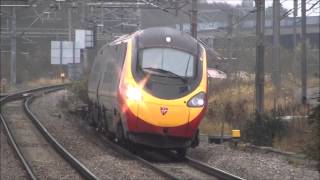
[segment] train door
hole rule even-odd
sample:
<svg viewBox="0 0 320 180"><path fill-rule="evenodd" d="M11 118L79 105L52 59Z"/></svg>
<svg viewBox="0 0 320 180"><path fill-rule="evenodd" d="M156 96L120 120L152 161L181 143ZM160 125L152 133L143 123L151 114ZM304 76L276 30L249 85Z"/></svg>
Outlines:
<svg viewBox="0 0 320 180"><path fill-rule="evenodd" d="M112 98L112 82L114 78L112 75L113 67L113 61L115 52L114 52L112 47L108 46L105 47L102 58L104 63L103 70L101 76L102 76L101 81L99 88L99 97L101 105L104 107L105 112L104 112L106 117L104 118L106 124L105 124L109 131L113 131L113 108L112 103L113 105Z"/></svg>
<svg viewBox="0 0 320 180"><path fill-rule="evenodd" d="M102 51L101 49L95 59L91 69L88 85L88 95L91 101L96 102L98 101L97 96L98 91L98 87L101 76L101 59L100 61Z"/></svg>

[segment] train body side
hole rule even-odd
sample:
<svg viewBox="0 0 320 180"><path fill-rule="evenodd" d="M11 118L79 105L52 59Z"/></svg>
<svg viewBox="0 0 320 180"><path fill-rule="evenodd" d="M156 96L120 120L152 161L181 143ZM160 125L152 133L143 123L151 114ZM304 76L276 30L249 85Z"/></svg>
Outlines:
<svg viewBox="0 0 320 180"><path fill-rule="evenodd" d="M93 63L88 83L88 95L91 102L91 106L96 106L94 107L99 108L100 114L105 113L105 117L99 117L101 122L102 120L108 131L115 132L115 127L114 116L116 111L117 113L119 108L118 106L117 95L119 82L122 69L126 53L126 43L122 43L117 45L112 46L108 45L103 46L98 53Z"/></svg>

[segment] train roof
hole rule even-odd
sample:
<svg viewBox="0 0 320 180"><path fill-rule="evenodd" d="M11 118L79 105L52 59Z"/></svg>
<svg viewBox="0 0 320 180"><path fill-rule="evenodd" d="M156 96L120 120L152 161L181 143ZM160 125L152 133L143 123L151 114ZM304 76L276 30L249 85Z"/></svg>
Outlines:
<svg viewBox="0 0 320 180"><path fill-rule="evenodd" d="M161 46L166 47L171 47L180 49L191 53L196 54L197 50L197 46L199 42L188 34L168 27L152 27L154 28L150 28L142 30L137 31L132 34L128 35L124 35L120 37L111 43L109 44L111 45L118 44L123 42L127 42L130 38L136 37L138 38L139 46L140 48L157 47Z"/></svg>

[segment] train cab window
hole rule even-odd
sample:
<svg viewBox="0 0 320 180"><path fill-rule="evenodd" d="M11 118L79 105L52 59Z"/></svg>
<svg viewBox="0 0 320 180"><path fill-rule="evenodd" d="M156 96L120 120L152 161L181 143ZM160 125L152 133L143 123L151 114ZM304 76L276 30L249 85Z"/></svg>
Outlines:
<svg viewBox="0 0 320 180"><path fill-rule="evenodd" d="M189 78L194 76L195 74L195 62L194 57L193 55L186 52L175 49L167 48L149 48L147 49L143 49L142 52L139 52L139 59L138 68L139 68L146 72L156 72L156 74L160 73L164 73L170 75L170 74L174 74L183 77Z"/></svg>

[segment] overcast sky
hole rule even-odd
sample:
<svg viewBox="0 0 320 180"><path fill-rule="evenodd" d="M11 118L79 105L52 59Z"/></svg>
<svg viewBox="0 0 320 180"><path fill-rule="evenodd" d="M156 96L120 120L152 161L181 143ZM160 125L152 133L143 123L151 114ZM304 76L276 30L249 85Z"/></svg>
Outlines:
<svg viewBox="0 0 320 180"><path fill-rule="evenodd" d="M306 7L307 11L313 4L317 3L317 5L316 6L311 9L313 10L308 11L307 14L309 16L320 16L320 0L306 0L307 4ZM209 2L220 2L227 3L233 5L240 5L242 1L243 0L206 0ZM284 8L288 9L288 10L293 8L293 0L280 0ZM267 7L273 6L272 5L273 0L265 0L266 4L266 8ZM300 10L301 5L300 4L301 0L298 0L298 16L300 16L301 12L301 8ZM290 16L293 16L293 14L290 14Z"/></svg>

